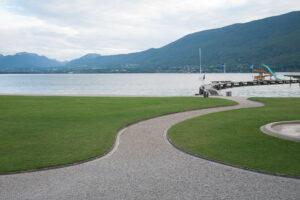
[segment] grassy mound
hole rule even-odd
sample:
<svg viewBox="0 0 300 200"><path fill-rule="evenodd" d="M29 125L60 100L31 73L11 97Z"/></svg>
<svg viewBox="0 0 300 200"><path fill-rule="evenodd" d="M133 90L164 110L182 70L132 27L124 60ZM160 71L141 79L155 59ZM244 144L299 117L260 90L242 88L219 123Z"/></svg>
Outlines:
<svg viewBox="0 0 300 200"><path fill-rule="evenodd" d="M171 141L177 146L189 152L208 158L239 166L267 172L283 174L287 175L300 176L300 143L280 139L262 133L259 128L268 123L277 121L300 120L300 98L253 98L253 100L259 100L266 104L264 107L242 109L209 114L188 120L173 126L169 131L168 135Z"/></svg>
<svg viewBox="0 0 300 200"><path fill-rule="evenodd" d="M114 142L116 133L119 129L137 121L169 113L195 109L225 105L233 105L235 102L219 99L187 98L183 97L165 98L126 98L94 97L42 97L0 96L0 172L9 172L13 171L34 169L77 162L95 157L104 154L110 150Z"/></svg>

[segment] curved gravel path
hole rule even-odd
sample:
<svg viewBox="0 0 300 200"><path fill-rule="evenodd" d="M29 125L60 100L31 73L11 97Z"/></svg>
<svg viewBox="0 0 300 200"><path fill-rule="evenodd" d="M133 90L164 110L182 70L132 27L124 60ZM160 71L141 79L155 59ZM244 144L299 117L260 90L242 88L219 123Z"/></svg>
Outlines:
<svg viewBox="0 0 300 200"><path fill-rule="evenodd" d="M230 98L239 102L239 105L235 106L206 109L173 114L147 120L130 126L122 131L117 140L117 144L112 152L101 158L78 165L57 169L29 173L0 176L0 199L124 199L300 199L300 180L261 174L224 165L204 160L184 153L171 146L166 139L165 132L169 127L183 120L208 113L247 107L262 106L257 102L248 101L244 98Z"/></svg>

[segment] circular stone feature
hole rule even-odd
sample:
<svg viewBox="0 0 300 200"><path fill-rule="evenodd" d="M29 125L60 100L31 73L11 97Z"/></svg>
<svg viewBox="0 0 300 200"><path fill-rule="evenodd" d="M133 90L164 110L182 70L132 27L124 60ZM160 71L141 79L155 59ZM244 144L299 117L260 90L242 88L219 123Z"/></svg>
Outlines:
<svg viewBox="0 0 300 200"><path fill-rule="evenodd" d="M297 121L286 121L270 123L261 127L261 131L269 135L283 139L299 142L300 142L300 120L295 120Z"/></svg>

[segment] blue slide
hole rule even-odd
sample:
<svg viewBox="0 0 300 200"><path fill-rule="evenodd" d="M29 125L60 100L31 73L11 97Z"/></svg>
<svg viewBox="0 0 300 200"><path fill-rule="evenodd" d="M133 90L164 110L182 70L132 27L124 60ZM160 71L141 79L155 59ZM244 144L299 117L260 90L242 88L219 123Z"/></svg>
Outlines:
<svg viewBox="0 0 300 200"><path fill-rule="evenodd" d="M267 68L270 73L274 76L276 80L281 80L279 81L283 80L279 78L274 74L276 73L273 73L273 72L267 65L263 64L264 67Z"/></svg>

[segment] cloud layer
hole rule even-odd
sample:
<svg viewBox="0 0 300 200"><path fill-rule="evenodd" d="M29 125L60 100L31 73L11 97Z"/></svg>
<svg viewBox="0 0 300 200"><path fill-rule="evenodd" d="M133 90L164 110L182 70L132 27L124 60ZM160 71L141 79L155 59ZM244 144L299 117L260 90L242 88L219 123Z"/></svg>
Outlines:
<svg viewBox="0 0 300 200"><path fill-rule="evenodd" d="M243 22L280 14L300 9L300 4L298 0L287 0L283 1L269 0L184 0L113 0L32 0L0 0L0 54L13 54L21 51L34 52L61 60L72 59L88 53L99 53L105 55L111 54L128 53L147 49L152 47L157 48L167 44L187 34L207 29L220 27L234 23Z"/></svg>

